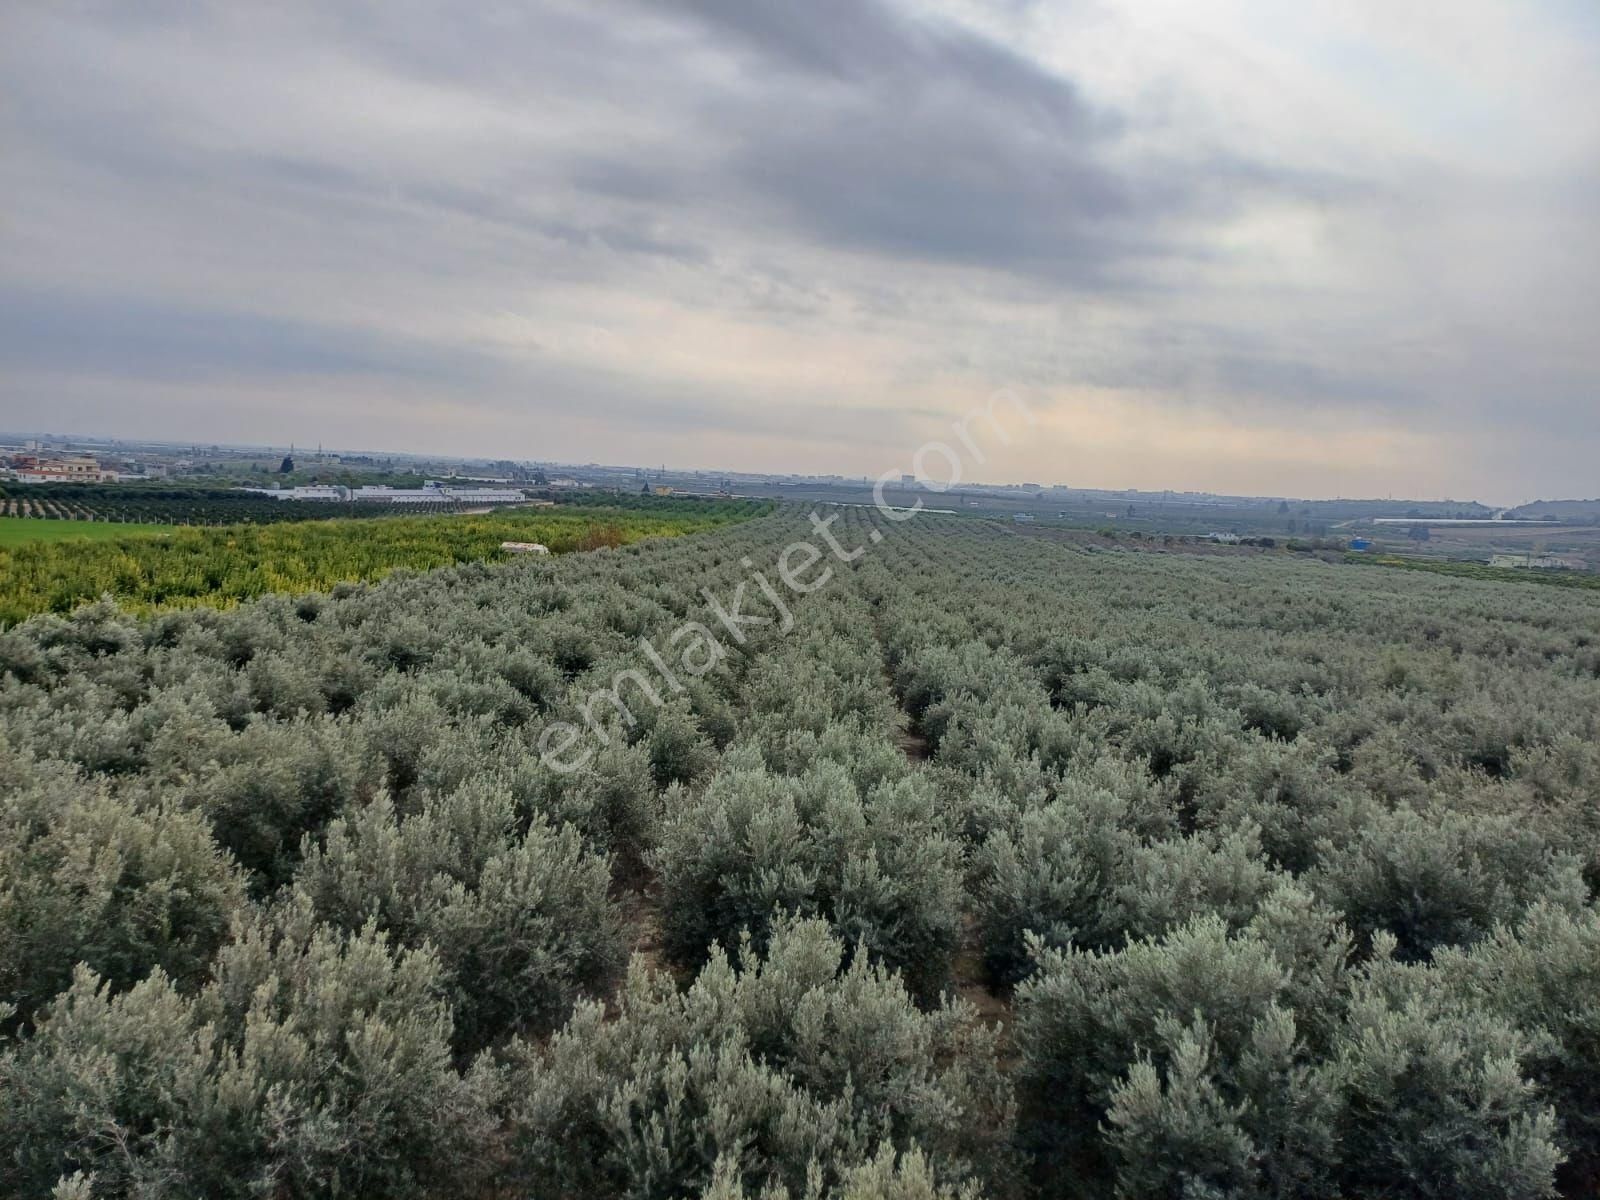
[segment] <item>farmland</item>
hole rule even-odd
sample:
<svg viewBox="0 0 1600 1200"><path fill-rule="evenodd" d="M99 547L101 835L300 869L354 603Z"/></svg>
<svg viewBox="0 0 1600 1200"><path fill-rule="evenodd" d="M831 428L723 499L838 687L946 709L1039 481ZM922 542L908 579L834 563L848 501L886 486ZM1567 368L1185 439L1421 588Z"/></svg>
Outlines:
<svg viewBox="0 0 1600 1200"><path fill-rule="evenodd" d="M0 1191L41 1197L80 1170L106 1195L220 1195L216 1181L271 1179L279 1195L621 1197L859 1196L1540 1196L1588 1193L1600 1163L1600 915L1600 595L1279 555L1208 556L1088 550L971 520L785 509L699 533L538 561L452 563L359 587L140 616L99 604L0 633L0 756L8 779L0 851L0 1118Z"/></svg>
<svg viewBox="0 0 1600 1200"><path fill-rule="evenodd" d="M1592 572L1498 568L1473 562L1436 558L1405 558L1389 556L1351 555L1350 561L1398 569L1417 570L1463 578L1591 590L1600 590L1600 576Z"/></svg>
<svg viewBox="0 0 1600 1200"><path fill-rule="evenodd" d="M443 500L423 506L360 501L339 503L283 500L238 488L217 486L165 486L140 484L6 483L0 491L0 518L116 524L157 524L205 526L413 516L421 510L440 513L460 510L461 506Z"/></svg>
<svg viewBox="0 0 1600 1200"><path fill-rule="evenodd" d="M761 505L698 505L662 503L651 509L602 506L503 511L489 515L394 516L381 521L345 520L174 529L165 537L139 536L152 531L146 527L84 522L16 520L1 523L0 558L0 627L42 612L63 613L106 594L134 612L197 605L224 607L271 592L306 592L377 579L398 568L419 571L460 563L503 558L502 541L535 541L558 553L702 530L761 511ZM62 536L24 539L28 534L59 532Z"/></svg>
<svg viewBox="0 0 1600 1200"><path fill-rule="evenodd" d="M169 533L173 527L159 524L116 524L99 521L77 520L46 520L0 516L0 550L32 543L83 539L106 540Z"/></svg>

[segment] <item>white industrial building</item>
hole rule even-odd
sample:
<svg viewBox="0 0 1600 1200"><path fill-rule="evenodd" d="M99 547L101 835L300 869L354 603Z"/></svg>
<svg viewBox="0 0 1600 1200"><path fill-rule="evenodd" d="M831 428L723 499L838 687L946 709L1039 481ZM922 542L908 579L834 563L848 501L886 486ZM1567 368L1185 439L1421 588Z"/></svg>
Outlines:
<svg viewBox="0 0 1600 1200"><path fill-rule="evenodd" d="M350 489L332 485L304 485L287 488L248 488L238 489L281 500L330 501L346 501L350 499Z"/></svg>
<svg viewBox="0 0 1600 1200"><path fill-rule="evenodd" d="M523 501L525 497L521 491L513 489L475 488L451 488L439 489L446 492L452 501L470 503L515 503Z"/></svg>
<svg viewBox="0 0 1600 1200"><path fill-rule="evenodd" d="M526 498L519 489L479 487L458 487L430 481L421 489L398 489L385 486L365 486L352 490L352 500L400 503L518 503Z"/></svg>
<svg viewBox="0 0 1600 1200"><path fill-rule="evenodd" d="M430 482L422 488L406 489L377 485L368 485L352 489L335 485L305 485L288 488L266 489L257 488L243 489L281 500L353 502L405 504L506 504L523 502L526 498L521 490L508 488L458 487Z"/></svg>
<svg viewBox="0 0 1600 1200"><path fill-rule="evenodd" d="M357 487L351 490L351 500L359 502L374 502L399 504L440 503L450 499L441 488L426 487L419 489L398 489L385 486L369 486Z"/></svg>

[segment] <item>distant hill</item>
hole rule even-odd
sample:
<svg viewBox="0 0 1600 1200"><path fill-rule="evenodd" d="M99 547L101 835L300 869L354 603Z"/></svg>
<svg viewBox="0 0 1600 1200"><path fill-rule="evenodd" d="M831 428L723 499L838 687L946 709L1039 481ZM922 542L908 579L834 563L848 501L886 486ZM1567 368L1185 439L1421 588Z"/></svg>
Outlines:
<svg viewBox="0 0 1600 1200"><path fill-rule="evenodd" d="M1506 516L1519 519L1554 519L1577 524L1600 524L1600 499L1585 500L1539 500L1509 511Z"/></svg>

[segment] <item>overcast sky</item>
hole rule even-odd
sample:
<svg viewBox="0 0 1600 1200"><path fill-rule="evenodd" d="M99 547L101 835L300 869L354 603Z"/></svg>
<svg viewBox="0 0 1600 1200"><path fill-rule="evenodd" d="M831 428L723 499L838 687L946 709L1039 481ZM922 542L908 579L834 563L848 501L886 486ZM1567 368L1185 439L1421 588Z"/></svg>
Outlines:
<svg viewBox="0 0 1600 1200"><path fill-rule="evenodd" d="M1037 427L968 472L993 480L1313 495L1446 496L1503 501L1600 494L1600 7L1591 0L1365 0L1313 5L1270 0L937 0L662 0L449 4L412 0L227 3L0 0L0 427L213 441L289 442L530 458L850 473L908 470L911 453L1001 386L1027 395Z"/></svg>

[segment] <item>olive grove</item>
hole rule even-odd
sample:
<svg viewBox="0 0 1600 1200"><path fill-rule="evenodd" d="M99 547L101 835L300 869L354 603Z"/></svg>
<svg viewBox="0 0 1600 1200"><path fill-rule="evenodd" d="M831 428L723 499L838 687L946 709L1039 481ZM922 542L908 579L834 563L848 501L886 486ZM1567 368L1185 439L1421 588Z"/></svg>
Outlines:
<svg viewBox="0 0 1600 1200"><path fill-rule="evenodd" d="M1025 1198L1534 1197L1590 1194L1600 1161L1600 595L1270 556L1233 558L1067 548L973 518L783 510L701 534L543 560L466 564L308 595L132 617L103 602L0 632L0 1194L24 1197L362 1196Z"/></svg>

